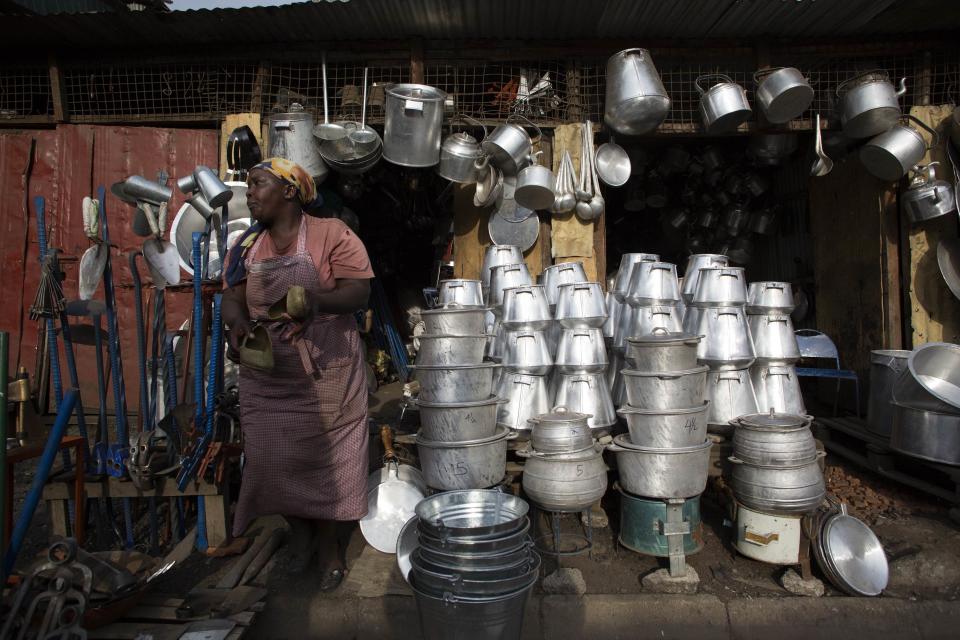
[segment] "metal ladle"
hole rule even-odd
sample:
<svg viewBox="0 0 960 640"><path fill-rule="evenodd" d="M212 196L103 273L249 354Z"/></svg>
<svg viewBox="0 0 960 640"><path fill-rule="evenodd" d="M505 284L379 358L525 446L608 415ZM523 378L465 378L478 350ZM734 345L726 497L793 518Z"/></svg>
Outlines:
<svg viewBox="0 0 960 640"><path fill-rule="evenodd" d="M361 120L360 127L350 132L349 135L350 140L359 144L367 144L376 141L379 137L377 133L371 128L367 127L365 123L367 101L368 69L366 66L364 70Z"/></svg>
<svg viewBox="0 0 960 640"><path fill-rule="evenodd" d="M593 191L593 196L589 203L591 210L593 219L599 218L603 213L605 208L605 201L601 193L598 176L594 163L596 155L595 154L592 127L587 129L589 148L589 153L588 158L590 162Z"/></svg>
<svg viewBox="0 0 960 640"><path fill-rule="evenodd" d="M323 95L324 119L323 123L314 127L313 134L322 140L329 141L334 141L339 140L347 136L348 132L342 125L329 122L328 102L327 70L325 52L322 55L322 73Z"/></svg>
<svg viewBox="0 0 960 640"><path fill-rule="evenodd" d="M820 115L816 112L815 152L818 157L811 169L811 175L817 177L822 177L830 173L833 167L833 161L827 156L823 150L821 132Z"/></svg>

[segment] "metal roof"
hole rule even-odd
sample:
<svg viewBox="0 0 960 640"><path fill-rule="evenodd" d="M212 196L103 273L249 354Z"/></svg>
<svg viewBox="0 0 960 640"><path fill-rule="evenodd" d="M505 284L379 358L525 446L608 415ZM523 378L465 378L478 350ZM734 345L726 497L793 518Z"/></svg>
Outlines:
<svg viewBox="0 0 960 640"><path fill-rule="evenodd" d="M757 39L765 37L834 39L950 31L960 28L960 1L947 0L596 0L589 2L569 0L350 0L346 2L305 2L286 6L164 12L145 11L95 14L5 15L0 20L0 46L8 50L38 47L100 49L107 47L137 47L152 55L172 52L173 45L223 45L246 46L297 42L422 39L435 40L491 39L496 40L554 40L624 38L655 40L691 39Z"/></svg>

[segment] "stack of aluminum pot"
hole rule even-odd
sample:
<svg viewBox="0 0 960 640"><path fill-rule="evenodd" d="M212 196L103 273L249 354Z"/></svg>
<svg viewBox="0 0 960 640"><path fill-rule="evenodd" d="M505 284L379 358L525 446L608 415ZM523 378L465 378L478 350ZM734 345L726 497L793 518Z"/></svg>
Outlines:
<svg viewBox="0 0 960 640"><path fill-rule="evenodd" d="M810 430L811 416L771 412L742 416L732 422L734 428L731 485L736 502L736 526L734 544L743 555L772 564L793 565L799 562L802 518L819 507L825 496L825 484L819 461L821 455Z"/></svg>
<svg viewBox="0 0 960 640"><path fill-rule="evenodd" d="M415 595L423 637L428 639L475 638L520 639L526 602L538 578L541 559L532 548L529 536L528 504L521 499L495 490L482 491L451 491L426 498L416 506L416 516L406 525L417 529L409 552L409 581ZM407 537L401 533L401 546Z"/></svg>
<svg viewBox="0 0 960 640"><path fill-rule="evenodd" d="M671 557L671 575L681 575L685 571L684 556L701 549L699 497L706 487L711 443L707 436L707 415L709 404L705 399L708 366L697 364L699 336L661 330L646 335L628 338L625 357L630 368L623 371L627 404L618 411L626 419L629 433L617 436L609 448L616 454L621 494L621 527L620 542L626 547L642 553Z"/></svg>
<svg viewBox="0 0 960 640"><path fill-rule="evenodd" d="M604 334L608 342L610 354L610 365L608 369L608 383L615 405L621 405L625 401L622 372L625 363L624 356L626 345L626 339L631 333L634 323L633 310L627 300L631 278L636 265L645 262L659 262L659 255L647 253L627 253L622 255L620 264L614 279L613 285L608 293L608 299L612 301L613 306L609 308L609 318L604 327Z"/></svg>
<svg viewBox="0 0 960 640"><path fill-rule="evenodd" d="M750 374L750 368L756 357L746 315L747 287L743 267L716 266L727 259L723 256L700 254L689 257L684 290L693 289L693 294L687 304L683 325L684 332L704 337L698 346L698 361L710 367L707 385L707 396L710 400L708 423L711 431L723 433L729 431L729 422L737 417L758 412L757 401Z"/></svg>
<svg viewBox="0 0 960 640"><path fill-rule="evenodd" d="M802 414L806 412L794 364L800 359L799 349L790 315L794 308L791 284L784 282L767 282L752 282L749 287L747 308L748 322L757 358L751 368L751 377L756 395L758 407L761 411L774 410L781 413Z"/></svg>
<svg viewBox="0 0 960 640"><path fill-rule="evenodd" d="M414 371L421 388L417 400L421 425L416 440L423 474L428 486L441 490L486 488L501 482L505 475L508 430L497 426L496 416L499 400L494 393L494 374L500 365L483 361L488 338L485 332L485 314L479 281L449 280L441 283L439 294L442 307L421 312L426 332L418 337L419 347Z"/></svg>

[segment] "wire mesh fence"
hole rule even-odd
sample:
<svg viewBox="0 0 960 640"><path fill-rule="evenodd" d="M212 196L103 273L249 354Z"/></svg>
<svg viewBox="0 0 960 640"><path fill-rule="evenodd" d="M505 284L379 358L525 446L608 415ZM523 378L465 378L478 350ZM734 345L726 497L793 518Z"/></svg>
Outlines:
<svg viewBox="0 0 960 640"><path fill-rule="evenodd" d="M63 103L72 122L97 122L218 120L228 113L255 111L265 115L286 110L295 101L318 117L322 117L323 75L319 61L273 63L252 61L152 63L116 60L68 63L63 68ZM522 59L514 61L426 61L423 81L450 94L456 111L489 122L498 122L513 114L522 114L539 125L548 126L587 119L602 122L606 87L606 59ZM909 55L837 58L823 54L779 54L775 63L794 65L806 75L817 94L811 107L792 126L808 128L816 111L827 116L837 110L837 87L847 79L869 70L882 70L892 81L907 76L907 91L901 105L954 103L960 93L960 50L913 53ZM721 73L746 89L750 102L755 105L754 59L687 54L683 57L655 56L655 62L672 105L661 129L695 133L700 125L698 77ZM10 120L31 116L51 116L53 109L49 72L43 64L0 65L0 116ZM364 63L339 63L327 66L330 119L358 120L361 113ZM411 81L410 64L377 62L369 67L368 122L383 123L386 84ZM700 84L706 90L716 79L703 79Z"/></svg>

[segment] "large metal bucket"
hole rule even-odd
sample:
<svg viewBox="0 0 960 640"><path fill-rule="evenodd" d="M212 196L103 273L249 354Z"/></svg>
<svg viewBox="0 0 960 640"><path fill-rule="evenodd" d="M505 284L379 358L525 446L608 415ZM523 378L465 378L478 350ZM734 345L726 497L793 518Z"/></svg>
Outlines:
<svg viewBox="0 0 960 640"><path fill-rule="evenodd" d="M521 637L525 608L536 579L530 585L512 593L495 597L465 597L449 595L439 597L423 592L412 584L418 610L422 635L425 640L513 640Z"/></svg>
<svg viewBox="0 0 960 640"><path fill-rule="evenodd" d="M412 84L397 84L386 88L385 125L383 147L383 158L391 163L407 167L430 167L438 164L440 157L443 113L443 104L447 94L436 88L426 85Z"/></svg>
<svg viewBox="0 0 960 640"><path fill-rule="evenodd" d="M329 170L322 158L312 132L314 125L313 116L297 104L292 104L289 112L270 115L269 155L273 157L281 157L301 165L314 179L319 184L327 177Z"/></svg>
<svg viewBox="0 0 960 640"><path fill-rule="evenodd" d="M873 350L871 354L871 359L867 421L868 430L882 437L889 438L892 429L894 408L891 403L894 383L908 365L908 361L911 351L907 350Z"/></svg>

